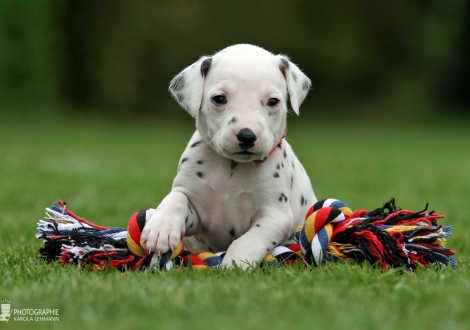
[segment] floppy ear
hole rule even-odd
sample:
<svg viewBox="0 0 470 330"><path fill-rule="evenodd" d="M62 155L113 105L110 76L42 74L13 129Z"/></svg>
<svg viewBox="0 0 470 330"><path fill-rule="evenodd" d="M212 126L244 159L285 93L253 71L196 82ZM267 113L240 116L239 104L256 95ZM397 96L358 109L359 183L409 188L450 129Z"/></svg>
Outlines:
<svg viewBox="0 0 470 330"><path fill-rule="evenodd" d="M204 83L204 79L211 65L212 58L210 57L203 56L196 62L186 68L176 76L174 77L170 83L169 89L171 93L177 101L192 117L196 117L201 105Z"/></svg>
<svg viewBox="0 0 470 330"><path fill-rule="evenodd" d="M311 86L311 82L309 78L294 64L290 61L288 57L284 55L278 55L280 68L287 82L287 85L290 102L293 110L299 116L299 107L305 98Z"/></svg>

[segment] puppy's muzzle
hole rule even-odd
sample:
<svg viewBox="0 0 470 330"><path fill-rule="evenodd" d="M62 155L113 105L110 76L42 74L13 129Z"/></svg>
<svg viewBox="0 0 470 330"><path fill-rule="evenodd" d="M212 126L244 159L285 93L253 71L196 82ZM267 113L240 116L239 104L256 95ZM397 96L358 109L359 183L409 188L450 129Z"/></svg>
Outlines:
<svg viewBox="0 0 470 330"><path fill-rule="evenodd" d="M239 144L240 148L244 150L248 149L254 146L255 142L257 138L255 134L251 129L247 128L242 128L236 135L237 138L240 143Z"/></svg>

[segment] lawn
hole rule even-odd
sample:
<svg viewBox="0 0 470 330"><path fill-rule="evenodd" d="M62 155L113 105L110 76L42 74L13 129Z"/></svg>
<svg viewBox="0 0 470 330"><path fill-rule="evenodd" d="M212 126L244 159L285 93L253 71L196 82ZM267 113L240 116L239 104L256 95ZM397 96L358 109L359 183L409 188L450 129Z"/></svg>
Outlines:
<svg viewBox="0 0 470 330"><path fill-rule="evenodd" d="M102 225L124 227L131 213L142 208L155 207L170 189L179 157L194 129L194 122L160 122L156 119L132 121L111 121L88 114L79 115L27 112L22 114L7 113L0 123L0 225L0 301L11 301L11 309L60 309L59 322L22 322L11 320L0 327L7 329L29 328L42 329L136 329L140 327L160 329L287 329L311 328L320 329L468 329L470 325L469 303L470 299L469 246L466 224L470 214L470 122L443 120L420 123L386 122L353 122L290 118L288 139L309 174L318 198L334 197L345 201L353 209L370 209L379 207L393 195L401 208L420 210L429 202L431 208L446 216L440 224L454 226L454 233L447 245L457 252L458 270L436 267L415 272L380 271L367 265L330 264L322 268L292 268L240 271L211 270L200 272L175 270L167 272L136 271L123 273L111 270L91 272L74 267L63 267L40 260L36 253L42 242L35 240L36 222L44 215L44 208L58 199L66 200L73 212Z"/></svg>

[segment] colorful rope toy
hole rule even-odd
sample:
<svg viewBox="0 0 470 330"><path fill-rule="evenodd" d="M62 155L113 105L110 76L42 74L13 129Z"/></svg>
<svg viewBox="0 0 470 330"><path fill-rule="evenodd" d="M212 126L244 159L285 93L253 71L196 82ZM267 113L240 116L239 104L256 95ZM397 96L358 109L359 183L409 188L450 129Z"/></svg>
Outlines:
<svg viewBox="0 0 470 330"><path fill-rule="evenodd" d="M439 226L436 221L444 217L432 211L427 212L427 204L425 209L417 212L398 209L393 198L381 207L371 211L361 210L353 211L344 203L335 199L325 199L314 204L307 213L305 224L297 229L293 237L296 243L285 246L276 246L271 253L267 254L261 264L281 267L297 263L320 266L329 261L347 260L353 262L366 262L383 269L399 267L411 270L436 264L449 265L456 268L455 251L445 247L447 237L451 235L452 226ZM149 209L138 211L131 216L127 228L109 228L94 224L72 213L60 199L46 210L46 218L38 222L38 232L35 237L44 241L44 247L39 249L40 255L48 261L60 261L62 265L77 264L97 268L137 269L148 268L170 269L176 267L189 267L196 269L220 266L225 252L214 253L206 252L192 254L185 249L183 242L174 250L159 256L147 250L140 243L140 234L147 220L151 218L156 209Z"/></svg>

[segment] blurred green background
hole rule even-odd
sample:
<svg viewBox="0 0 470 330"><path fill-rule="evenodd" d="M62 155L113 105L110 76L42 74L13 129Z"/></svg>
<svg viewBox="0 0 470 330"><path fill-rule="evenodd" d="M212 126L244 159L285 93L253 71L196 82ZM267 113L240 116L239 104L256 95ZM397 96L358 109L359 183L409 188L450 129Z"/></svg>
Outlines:
<svg viewBox="0 0 470 330"><path fill-rule="evenodd" d="M470 5L466 0L328 1L309 1L249 0L227 1L178 0L168 1L142 0L138 1L110 0L3 0L0 6L0 86L1 112L22 112L32 108L41 113L53 108L68 112L91 112L114 117L134 118L151 116L161 119L186 118L186 114L179 110L166 89L172 77L203 54L211 54L233 43L254 43L276 53L287 53L313 81L313 88L303 107L303 116L333 117L341 116L382 120L386 118L433 118L445 114L470 115L469 75Z"/></svg>
<svg viewBox="0 0 470 330"><path fill-rule="evenodd" d="M469 88L470 0L325 1L273 0L246 1L156 0L0 0L0 229L0 299L11 299L13 308L60 308L60 323L36 322L35 328L129 329L138 327L209 328L213 324L244 328L311 328L313 320L324 328L377 329L469 329L468 298L470 241L468 235L470 183L470 93ZM288 138L311 179L317 198L339 198L355 209L374 209L394 196L402 209L421 210L428 201L431 209L447 216L438 223L455 227L447 246L457 251L458 270L420 272L415 276L373 273L366 268L330 267L306 272L286 271L259 276L256 272L224 277L217 273L200 276L181 271L154 276L149 272L91 273L71 267L60 268L41 261L35 252L43 243L35 238L37 220L44 216L44 208L60 198L77 214L101 225L122 227L135 210L156 206L170 190L180 156L194 130L194 120L179 107L167 90L171 78L204 54L211 54L233 43L254 43L276 53L285 53L312 79L313 86L298 116L290 115ZM22 329L22 322L10 322L9 327Z"/></svg>

